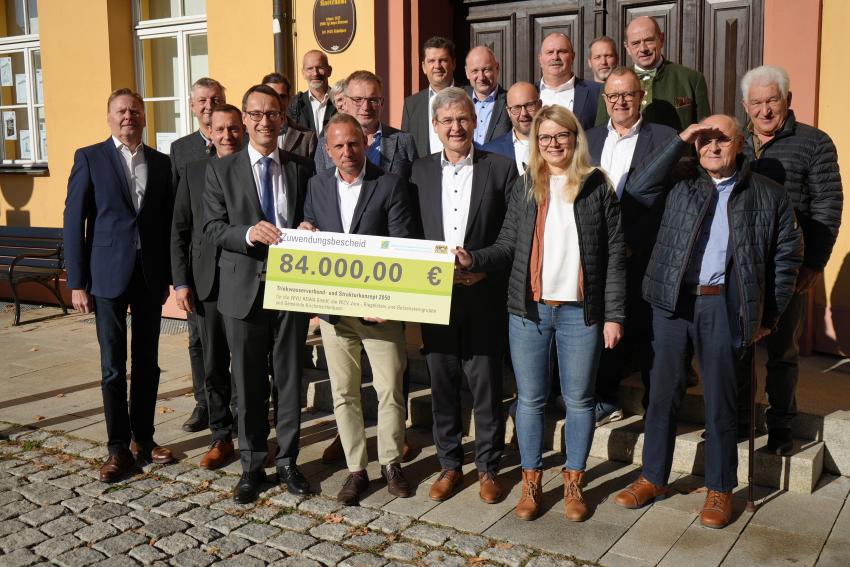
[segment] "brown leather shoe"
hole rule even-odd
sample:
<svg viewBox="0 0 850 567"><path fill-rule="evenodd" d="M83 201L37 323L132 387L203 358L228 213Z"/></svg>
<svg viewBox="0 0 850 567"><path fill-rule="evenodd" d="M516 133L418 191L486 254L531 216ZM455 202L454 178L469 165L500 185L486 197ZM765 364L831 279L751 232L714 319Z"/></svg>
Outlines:
<svg viewBox="0 0 850 567"><path fill-rule="evenodd" d="M615 503L626 508L633 509L642 507L648 503L663 500L668 495L668 487L655 485L641 475L636 481L632 483L625 489L618 493L615 499Z"/></svg>
<svg viewBox="0 0 850 567"><path fill-rule="evenodd" d="M413 494L413 490L409 483L406 479L399 464L381 465L381 474L387 483L388 492L395 496L403 498L410 498Z"/></svg>
<svg viewBox="0 0 850 567"><path fill-rule="evenodd" d="M116 453L109 455L106 461L101 467L99 473L99 478L101 482L108 483L112 483L124 478L133 472L135 464L135 459L130 451L124 449Z"/></svg>
<svg viewBox="0 0 850 567"><path fill-rule="evenodd" d="M404 463L410 462L414 458L417 456L418 452L417 447L412 444L406 436L405 438L402 451L401 460Z"/></svg>
<svg viewBox="0 0 850 567"><path fill-rule="evenodd" d="M218 469L227 463L234 453L234 446L231 440L216 440L201 460L199 466L202 468L210 470Z"/></svg>
<svg viewBox="0 0 850 567"><path fill-rule="evenodd" d="M321 461L325 464L332 464L343 460L344 456L344 451L339 434L337 434L330 444L325 449L322 454Z"/></svg>
<svg viewBox="0 0 850 567"><path fill-rule="evenodd" d="M542 470L538 469L523 469L522 474L522 493L521 498L515 510L515 515L522 520L533 520L538 516L542 500Z"/></svg>
<svg viewBox="0 0 850 567"><path fill-rule="evenodd" d="M700 521L703 526L716 529L725 527L731 522L732 510L732 492L718 492L709 490L702 510L700 516Z"/></svg>
<svg viewBox="0 0 850 567"><path fill-rule="evenodd" d="M436 481L432 485L429 492L429 498L434 501L441 502L446 500L451 497L456 487L462 481L463 473L459 470L443 469Z"/></svg>
<svg viewBox="0 0 850 567"><path fill-rule="evenodd" d="M496 473L492 471L478 473L480 486L479 495L481 500L489 504L494 504L500 502L504 497L504 489L499 481Z"/></svg>
<svg viewBox="0 0 850 567"><path fill-rule="evenodd" d="M587 518L588 510L581 488L583 482L584 472L565 469L562 471L564 486L564 498L565 516L568 521L581 522Z"/></svg>
<svg viewBox="0 0 850 567"><path fill-rule="evenodd" d="M169 449L164 447L159 446L152 440L147 442L138 443L135 441L131 441L130 450L137 459L148 463L161 464L167 464L174 461L173 455Z"/></svg>

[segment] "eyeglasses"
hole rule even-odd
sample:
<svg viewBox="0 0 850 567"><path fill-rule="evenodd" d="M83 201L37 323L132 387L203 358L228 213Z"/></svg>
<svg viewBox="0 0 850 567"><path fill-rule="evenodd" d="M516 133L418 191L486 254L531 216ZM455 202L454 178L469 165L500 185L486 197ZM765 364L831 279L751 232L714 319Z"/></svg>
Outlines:
<svg viewBox="0 0 850 567"><path fill-rule="evenodd" d="M624 102L631 102L637 95L641 91L628 91L630 92L614 93L603 93L603 95L609 103L616 103L621 97Z"/></svg>
<svg viewBox="0 0 850 567"><path fill-rule="evenodd" d="M364 105L368 103L369 106L375 107L380 105L384 102L382 97L356 97L346 96L355 106L359 107Z"/></svg>
<svg viewBox="0 0 850 567"><path fill-rule="evenodd" d="M550 146L553 141L556 141L559 146L565 145L570 139L576 135L570 131L563 131L553 136L548 134L538 135L537 139L540 146L545 147Z"/></svg>
<svg viewBox="0 0 850 567"><path fill-rule="evenodd" d="M264 115L268 120L273 121L277 120L281 115L281 111L268 111L264 112L260 111L246 111L245 114L250 117L251 120L255 122L259 122L263 119Z"/></svg>
<svg viewBox="0 0 850 567"><path fill-rule="evenodd" d="M530 115L538 110L542 104L543 101L537 100L535 101L531 101L524 104L520 104L507 107L508 112L513 116L519 116L523 109Z"/></svg>
<svg viewBox="0 0 850 567"><path fill-rule="evenodd" d="M467 128L471 123L471 119L467 117L464 116L456 118L446 118L435 121L445 128L450 128L456 123L463 128Z"/></svg>
<svg viewBox="0 0 850 567"><path fill-rule="evenodd" d="M721 148L726 148L730 146L734 140L734 139L727 136L722 136L714 138L710 138L706 136L702 136L697 139L697 144L700 148L711 146L713 142L716 142L717 146Z"/></svg>

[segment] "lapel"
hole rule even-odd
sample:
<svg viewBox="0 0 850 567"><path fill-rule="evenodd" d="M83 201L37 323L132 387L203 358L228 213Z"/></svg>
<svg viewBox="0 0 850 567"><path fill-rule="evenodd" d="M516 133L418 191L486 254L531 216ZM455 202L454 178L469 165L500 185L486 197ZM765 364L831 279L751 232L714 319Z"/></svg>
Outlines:
<svg viewBox="0 0 850 567"><path fill-rule="evenodd" d="M380 177L380 171L367 161L365 174L359 197L354 211L350 228L349 233L353 234L358 232L359 224L364 211L376 188Z"/></svg>
<svg viewBox="0 0 850 567"><path fill-rule="evenodd" d="M103 143L102 148L106 155L109 162L112 164L113 170L119 181L120 185L123 189L122 194L124 201L136 215L135 208L132 201L129 184L128 184L124 168L125 166L122 162L123 159L115 145L112 136Z"/></svg>
<svg viewBox="0 0 850 567"><path fill-rule="evenodd" d="M292 124L288 124L286 132L283 139L283 149L286 151L291 152L297 145L302 134L300 130L293 128Z"/></svg>
<svg viewBox="0 0 850 567"><path fill-rule="evenodd" d="M152 187L155 187L159 184L152 178L158 172L153 166L153 154L154 150L146 145L142 143L147 169L147 173L144 191L143 193L139 210L139 215L143 211L148 200L149 192ZM176 193L176 186L171 190Z"/></svg>
<svg viewBox="0 0 850 567"><path fill-rule="evenodd" d="M245 195L253 213L252 217L256 219L264 219L264 217L258 195L258 188L255 182L252 168L248 151L248 144L251 142L247 142L235 159L234 170L236 178L236 183L234 189L237 191L245 191Z"/></svg>
<svg viewBox="0 0 850 567"><path fill-rule="evenodd" d="M386 159L386 167L381 166L384 171L389 172L392 170L392 165L395 154L397 150L397 137L393 135L394 131L390 129L390 127L384 124L381 124L382 137L381 140L381 150L382 162Z"/></svg>
<svg viewBox="0 0 850 567"><path fill-rule="evenodd" d="M493 133L496 126L501 120L503 115L506 110L505 105L505 91L500 84L497 88L494 99L494 105L487 131L485 136L485 140L492 140Z"/></svg>
<svg viewBox="0 0 850 567"><path fill-rule="evenodd" d="M432 235L432 240L444 240L444 230L442 210L442 177L441 162L442 152L438 152L427 157L429 169L431 170L430 174L426 174L425 178L433 189L420 197L421 210L431 212L431 219L423 218L423 224L428 220L434 229Z"/></svg>
<svg viewBox="0 0 850 567"><path fill-rule="evenodd" d="M629 169L632 170L641 164L647 156L652 145L652 132L645 121L641 123L641 124L635 149Z"/></svg>
<svg viewBox="0 0 850 567"><path fill-rule="evenodd" d="M579 122L581 122L581 115L583 112L589 94L589 90L581 79L576 76L575 85L575 94L573 108L574 114L579 118Z"/></svg>
<svg viewBox="0 0 850 567"><path fill-rule="evenodd" d="M429 128L431 127L428 116L429 116L428 106L429 102L429 87L426 87L417 94L419 98L416 109L414 111L414 126L416 130L414 136L423 140L425 149L429 148L430 139ZM426 151L426 155L431 153Z"/></svg>
<svg viewBox="0 0 850 567"><path fill-rule="evenodd" d="M331 232L344 233L342 223L335 169L331 169L318 175L317 179L321 184L319 188L320 199L326 199L327 204L318 206L317 210L323 210L327 213L322 215L319 221L321 225L320 229L327 232Z"/></svg>
<svg viewBox="0 0 850 567"><path fill-rule="evenodd" d="M589 147L589 152L594 166L599 166L601 162L601 157L604 149L604 145L607 137L607 122L603 125L598 127L603 129L603 135L596 135L596 128L593 129L593 134L587 136ZM634 159L631 163L635 163Z"/></svg>
<svg viewBox="0 0 850 567"><path fill-rule="evenodd" d="M287 218L287 228L296 228L294 225L298 186L298 174L296 162L286 159L282 151L278 149L278 155L285 181L285 190Z"/></svg>
<svg viewBox="0 0 850 567"><path fill-rule="evenodd" d="M302 112L306 115L308 124L311 129L316 131L315 123L311 105L309 97L309 90L301 93L301 100Z"/></svg>
<svg viewBox="0 0 850 567"><path fill-rule="evenodd" d="M472 226L473 226L479 210L490 172L490 164L488 159L480 159L487 154L481 154L479 151L473 150L473 163L472 192L470 200L468 219L465 234L465 241L469 240Z"/></svg>

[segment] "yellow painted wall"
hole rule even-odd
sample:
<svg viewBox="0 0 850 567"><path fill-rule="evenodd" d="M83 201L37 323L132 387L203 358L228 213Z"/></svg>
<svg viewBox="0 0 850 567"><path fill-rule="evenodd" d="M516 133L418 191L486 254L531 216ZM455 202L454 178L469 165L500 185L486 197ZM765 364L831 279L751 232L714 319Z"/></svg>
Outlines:
<svg viewBox="0 0 850 567"><path fill-rule="evenodd" d="M375 71L375 2L371 0L355 0L356 28L355 36L351 44L344 52L336 54L328 54L329 62L333 69L330 83L332 84L357 70ZM315 0L293 0L294 25L293 23L296 62L294 66L297 76L292 78L298 92L307 90L307 85L300 73L302 56L308 51L319 48L313 33L312 17Z"/></svg>
<svg viewBox="0 0 850 567"><path fill-rule="evenodd" d="M272 2L268 0L207 0L208 47L210 76L224 85L228 102L240 108L242 95L249 87L259 83L264 75L274 71L274 48L272 28Z"/></svg>
<svg viewBox="0 0 850 567"><path fill-rule="evenodd" d="M0 174L0 225L61 226L68 177L76 148L104 140L110 134L106 122L106 100L111 90L124 86L135 87L133 60L131 8L129 2L112 2L108 0L77 0L53 2L39 2L39 17L48 153L49 174L36 177L18 174Z"/></svg>

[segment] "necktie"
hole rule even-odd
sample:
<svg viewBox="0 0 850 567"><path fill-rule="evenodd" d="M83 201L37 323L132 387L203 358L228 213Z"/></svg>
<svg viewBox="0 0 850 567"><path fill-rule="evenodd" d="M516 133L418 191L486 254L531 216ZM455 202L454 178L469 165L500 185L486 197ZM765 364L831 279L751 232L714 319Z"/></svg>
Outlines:
<svg viewBox="0 0 850 567"><path fill-rule="evenodd" d="M276 213L273 190L273 186L271 172L271 166L272 158L268 157L264 157L259 160L260 185L261 201L261 206L265 219L272 224L276 224Z"/></svg>
<svg viewBox="0 0 850 567"><path fill-rule="evenodd" d="M376 166L380 167L380 160L381 154L380 150L381 144L381 132L377 132L374 137L373 142L367 149L366 156L369 162Z"/></svg>
<svg viewBox="0 0 850 567"><path fill-rule="evenodd" d="M656 74L657 69L643 70L636 70L641 84L641 87L645 92L641 105L643 109L652 102L652 90L654 78Z"/></svg>
<svg viewBox="0 0 850 567"><path fill-rule="evenodd" d="M206 147L206 154L209 156L214 156L216 155L216 151L215 147L211 141Z"/></svg>

